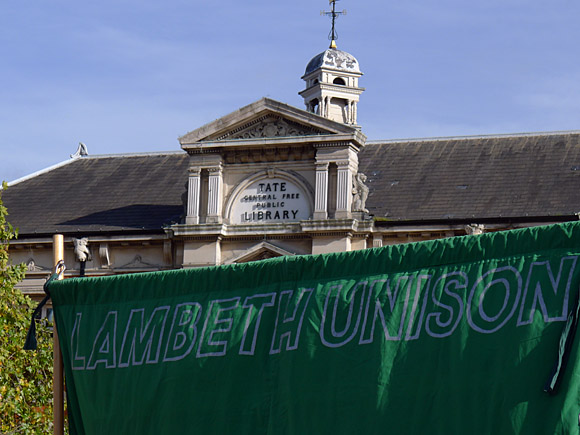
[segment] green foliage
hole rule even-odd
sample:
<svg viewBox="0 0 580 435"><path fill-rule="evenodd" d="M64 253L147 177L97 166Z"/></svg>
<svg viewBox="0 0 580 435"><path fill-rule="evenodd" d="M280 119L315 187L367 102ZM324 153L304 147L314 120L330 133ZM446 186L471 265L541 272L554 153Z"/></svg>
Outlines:
<svg viewBox="0 0 580 435"><path fill-rule="evenodd" d="M1 195L7 186L4 182L0 194L0 434L43 434L52 433L52 335L45 322L37 321L38 351L24 351L23 347L35 303L15 288L16 284L24 278L25 265L12 265L8 253L9 241L17 237L17 232L6 220L7 210L3 205Z"/></svg>

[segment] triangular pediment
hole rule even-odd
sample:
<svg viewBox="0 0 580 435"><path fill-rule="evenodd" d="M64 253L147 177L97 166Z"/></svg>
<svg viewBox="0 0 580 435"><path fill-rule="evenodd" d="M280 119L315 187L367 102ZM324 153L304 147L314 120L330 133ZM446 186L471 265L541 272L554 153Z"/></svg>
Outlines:
<svg viewBox="0 0 580 435"><path fill-rule="evenodd" d="M291 252L267 242L262 242L240 255L225 262L225 264L241 263L245 263L253 261L257 261L283 256L293 256L296 254Z"/></svg>
<svg viewBox="0 0 580 435"><path fill-rule="evenodd" d="M358 132L355 128L347 125L332 121L317 115L271 99L264 98L188 133L178 140L182 145L195 144L201 144L205 142L217 142L235 140L246 140L270 138L284 138L300 136L314 136L340 134L352 134Z"/></svg>
<svg viewBox="0 0 580 435"><path fill-rule="evenodd" d="M221 133L208 138L208 140L228 140L243 139L266 138L301 136L306 136L328 134L329 132L309 125L305 125L272 112L269 112L257 118L247 122L236 128Z"/></svg>

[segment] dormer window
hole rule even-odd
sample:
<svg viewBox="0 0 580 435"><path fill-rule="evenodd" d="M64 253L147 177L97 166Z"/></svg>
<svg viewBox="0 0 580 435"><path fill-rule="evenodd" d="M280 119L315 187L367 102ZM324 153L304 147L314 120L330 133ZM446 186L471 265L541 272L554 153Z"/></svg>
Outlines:
<svg viewBox="0 0 580 435"><path fill-rule="evenodd" d="M338 77L333 80L333 84L344 86L346 86L346 83L344 79L340 77Z"/></svg>

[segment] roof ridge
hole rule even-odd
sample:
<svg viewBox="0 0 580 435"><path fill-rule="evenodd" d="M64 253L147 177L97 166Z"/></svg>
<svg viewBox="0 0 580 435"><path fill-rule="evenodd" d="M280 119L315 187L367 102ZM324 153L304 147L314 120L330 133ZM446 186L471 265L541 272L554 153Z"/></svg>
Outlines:
<svg viewBox="0 0 580 435"><path fill-rule="evenodd" d="M515 133L486 134L478 135L451 136L429 137L398 139L373 140L365 142L368 144L399 143L422 142L433 141L456 140L462 139L466 140L487 139L496 138L521 137L550 136L568 134L580 134L580 130L565 130L563 131L535 132Z"/></svg>
<svg viewBox="0 0 580 435"><path fill-rule="evenodd" d="M9 182L7 184L9 187L19 183L30 179L48 172L66 165L75 161L79 158L70 158L70 159L63 161L32 173Z"/></svg>
<svg viewBox="0 0 580 435"><path fill-rule="evenodd" d="M188 154L183 150L169 150L165 151L153 151L145 152L123 153L118 153L100 154L88 155L79 157L78 159L91 159L104 158L127 157L132 157L155 156L165 155L184 154Z"/></svg>

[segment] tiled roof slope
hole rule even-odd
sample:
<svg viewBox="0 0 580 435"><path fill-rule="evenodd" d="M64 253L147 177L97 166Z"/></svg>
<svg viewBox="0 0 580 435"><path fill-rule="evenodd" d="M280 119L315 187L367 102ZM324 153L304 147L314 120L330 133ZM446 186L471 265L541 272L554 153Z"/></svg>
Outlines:
<svg viewBox="0 0 580 435"><path fill-rule="evenodd" d="M368 176L369 196L366 206L375 217L395 221L436 221L533 217L569 218L580 211L580 132L380 142L367 143L359 155L359 170ZM10 213L9 221L20 230L21 237L57 233L84 235L98 232L159 231L166 224L180 221L183 215L187 178L188 157L185 152L138 155L98 156L80 158L12 185L1 196Z"/></svg>
<svg viewBox="0 0 580 435"><path fill-rule="evenodd" d="M184 211L182 196L186 193L188 154L184 153L82 157L56 168L12 185L3 193L2 198L9 211L8 221L19 228L21 236L38 234L69 233L88 233L140 230L160 230L164 224L179 220Z"/></svg>
<svg viewBox="0 0 580 435"><path fill-rule="evenodd" d="M426 220L487 218L571 216L580 211L580 132L563 132L544 134L532 134L388 142L367 144L359 156L359 170L368 176L367 184L370 190L367 207L372 215L394 220Z"/></svg>

